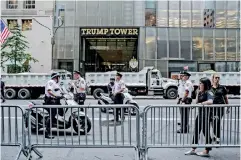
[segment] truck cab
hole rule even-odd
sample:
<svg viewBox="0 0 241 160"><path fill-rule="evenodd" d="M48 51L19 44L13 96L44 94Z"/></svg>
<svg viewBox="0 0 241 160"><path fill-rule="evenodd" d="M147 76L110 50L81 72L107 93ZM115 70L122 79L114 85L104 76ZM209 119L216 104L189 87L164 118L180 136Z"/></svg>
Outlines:
<svg viewBox="0 0 241 160"><path fill-rule="evenodd" d="M147 73L147 81L148 95L162 95L163 93L162 81L160 71L156 69L151 69L153 70L149 70Z"/></svg>

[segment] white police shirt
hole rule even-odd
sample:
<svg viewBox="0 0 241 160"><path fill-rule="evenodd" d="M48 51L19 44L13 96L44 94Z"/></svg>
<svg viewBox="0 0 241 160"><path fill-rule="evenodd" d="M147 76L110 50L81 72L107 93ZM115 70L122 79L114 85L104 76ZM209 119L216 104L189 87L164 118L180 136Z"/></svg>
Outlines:
<svg viewBox="0 0 241 160"><path fill-rule="evenodd" d="M121 91L121 90L126 88L125 85L124 81L120 80L119 81L115 81L115 83L113 89L113 93L117 93Z"/></svg>
<svg viewBox="0 0 241 160"><path fill-rule="evenodd" d="M58 83L57 83L53 80L49 80L46 85L45 88L45 94L47 97L51 97L52 96L48 93L48 89L49 91L50 89L55 96L60 96L61 90L61 89Z"/></svg>
<svg viewBox="0 0 241 160"><path fill-rule="evenodd" d="M193 90L193 85L191 81L189 80L185 81L181 81L179 87L178 88L178 92L179 98L183 98L186 92L187 89L189 92L187 97L191 97Z"/></svg>
<svg viewBox="0 0 241 160"><path fill-rule="evenodd" d="M83 93L87 92L86 91L86 84L85 80L81 77L78 79L73 81L73 84L75 88L75 90L74 94Z"/></svg>

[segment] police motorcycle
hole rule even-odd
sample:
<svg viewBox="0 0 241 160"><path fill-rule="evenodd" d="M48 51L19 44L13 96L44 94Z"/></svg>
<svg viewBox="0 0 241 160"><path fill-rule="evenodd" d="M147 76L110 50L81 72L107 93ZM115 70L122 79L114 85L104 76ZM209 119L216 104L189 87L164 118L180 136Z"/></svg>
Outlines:
<svg viewBox="0 0 241 160"><path fill-rule="evenodd" d="M114 96L112 95L107 94L103 93L100 93L100 97L98 99L98 104L101 105L114 105ZM139 107L136 101L133 100L132 96L128 93L128 89L125 89L124 93L123 91L122 94L124 98L123 103L123 104L127 104L136 106L139 110ZM136 115L136 109L134 108L132 108L128 110L128 108L124 108L124 113L126 114L130 113L132 115ZM107 108L101 108L101 112L105 113L107 112ZM109 113L113 113L113 108L109 108Z"/></svg>
<svg viewBox="0 0 241 160"><path fill-rule="evenodd" d="M76 133L80 132L80 135L84 135L85 133L87 134L91 129L91 121L88 116L84 114L86 113L77 108L72 108L74 109L68 108L64 108L64 116L62 117L66 118L63 121L57 120L56 123L52 123L52 128L57 128L57 124L58 125L58 129L67 129L72 127L72 125ZM41 129L45 127L46 127L46 123L49 118L49 114L46 109L42 108L35 108L33 109L32 109L30 114L31 122L31 131L33 132L37 132ZM61 101L60 101L62 105L75 106L79 105L78 104L78 103L74 101L74 97L73 93L69 92L65 89L65 93L60 97ZM29 108L31 108L36 105L44 105L44 103L37 103L33 101L29 101ZM28 112L27 110L27 115L25 115L25 123L27 129L28 127ZM38 128L36 124L38 119ZM28 110L30 109L25 109Z"/></svg>

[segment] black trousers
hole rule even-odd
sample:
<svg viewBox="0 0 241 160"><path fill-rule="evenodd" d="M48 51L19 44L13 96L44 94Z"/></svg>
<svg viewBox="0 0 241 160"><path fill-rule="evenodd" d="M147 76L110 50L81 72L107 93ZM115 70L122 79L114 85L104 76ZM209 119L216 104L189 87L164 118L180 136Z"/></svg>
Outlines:
<svg viewBox="0 0 241 160"><path fill-rule="evenodd" d="M210 120L211 116L210 115L211 111L209 107L201 107L203 108L199 108L197 118L196 116L195 123L195 127L193 139L192 144L198 144L200 132L202 131L204 136L205 136L205 144L211 144L212 142L212 140L210 134ZM213 148L208 147L204 148L209 151ZM195 147L192 149L196 149L196 147Z"/></svg>
<svg viewBox="0 0 241 160"><path fill-rule="evenodd" d="M221 128L221 121L224 114L224 108L217 107L213 107L212 109L211 107L211 111L210 115L212 120L211 122L213 123L211 123L213 128L213 132L216 137L219 138L220 138Z"/></svg>
<svg viewBox="0 0 241 160"><path fill-rule="evenodd" d="M187 131L188 130L189 118L190 108L179 107L181 108L178 109L180 110L181 120L181 130ZM187 98L187 100L183 102L186 104L190 104L192 103L192 99L191 98ZM181 102L181 98L179 99L177 104L180 104Z"/></svg>
<svg viewBox="0 0 241 160"><path fill-rule="evenodd" d="M52 123L57 123L57 121L55 117L57 114L57 113L62 116L63 116L64 112L63 109L51 108L46 108L46 109L48 112L50 116L49 117L49 118L46 123L46 129L49 134L51 131L51 123L54 124ZM61 105L60 102L60 100L57 100L49 97L45 97L45 105Z"/></svg>
<svg viewBox="0 0 241 160"><path fill-rule="evenodd" d="M115 95L115 104L123 104L123 97L121 93L119 93ZM115 120L118 121L119 120L119 116L121 116L121 108L116 108Z"/></svg>

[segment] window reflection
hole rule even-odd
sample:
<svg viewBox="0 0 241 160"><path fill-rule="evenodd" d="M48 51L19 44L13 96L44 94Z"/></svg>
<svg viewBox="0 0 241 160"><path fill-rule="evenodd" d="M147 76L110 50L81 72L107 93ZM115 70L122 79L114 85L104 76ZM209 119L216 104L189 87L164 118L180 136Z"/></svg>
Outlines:
<svg viewBox="0 0 241 160"><path fill-rule="evenodd" d="M226 26L226 25L225 10L216 10L216 28L225 28Z"/></svg>
<svg viewBox="0 0 241 160"><path fill-rule="evenodd" d="M213 30L209 29L205 29L204 32L204 59L207 60L213 60L213 53L214 55L213 50Z"/></svg>
<svg viewBox="0 0 241 160"><path fill-rule="evenodd" d="M167 11L168 5L167 7L168 3L167 1L158 1L157 4L158 8L157 6L157 26L166 27L168 26L168 9Z"/></svg>
<svg viewBox="0 0 241 160"><path fill-rule="evenodd" d="M169 1L169 26L172 27L179 27L179 1Z"/></svg>
<svg viewBox="0 0 241 160"><path fill-rule="evenodd" d="M193 8L192 13L192 26L195 27L203 27L203 22L202 17L204 5L204 1L192 1L192 10Z"/></svg>
<svg viewBox="0 0 241 160"><path fill-rule="evenodd" d="M149 59L156 59L156 55L155 57L156 53L156 28L148 27L150 28L146 28L146 58Z"/></svg>
<svg viewBox="0 0 241 160"><path fill-rule="evenodd" d="M156 1L153 1L150 0L146 1L145 17L145 25L148 26L156 26Z"/></svg>
<svg viewBox="0 0 241 160"><path fill-rule="evenodd" d="M191 29L190 31L190 29L182 28L181 31L181 57L185 59L190 59L191 48L190 47L191 43L190 39L191 41L190 34Z"/></svg>
<svg viewBox="0 0 241 160"><path fill-rule="evenodd" d="M215 65L215 71L218 72L226 72L226 63L224 62L216 62Z"/></svg>
<svg viewBox="0 0 241 160"><path fill-rule="evenodd" d="M227 29L227 60L236 60L236 31L234 30L229 29L228 31Z"/></svg>
<svg viewBox="0 0 241 160"><path fill-rule="evenodd" d="M225 30L221 29L216 29L215 32L215 59L218 60L225 60Z"/></svg>
<svg viewBox="0 0 241 160"><path fill-rule="evenodd" d="M190 17L191 11L191 1L181 1L181 27L190 27L191 25L191 21Z"/></svg>
<svg viewBox="0 0 241 160"><path fill-rule="evenodd" d="M32 30L32 20L30 19L25 20L27 19L23 20L22 21L22 31Z"/></svg>
<svg viewBox="0 0 241 160"><path fill-rule="evenodd" d="M167 29L165 28L158 28L158 32L157 45L157 57L158 59L162 59L167 58Z"/></svg>
<svg viewBox="0 0 241 160"><path fill-rule="evenodd" d="M238 70L238 66L237 62L227 62L227 72L237 72Z"/></svg>
<svg viewBox="0 0 241 160"><path fill-rule="evenodd" d="M8 27L11 31L12 30L18 25L17 20L18 19L9 19L8 21L7 19Z"/></svg>

